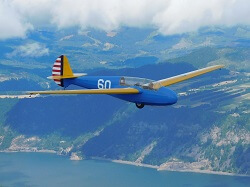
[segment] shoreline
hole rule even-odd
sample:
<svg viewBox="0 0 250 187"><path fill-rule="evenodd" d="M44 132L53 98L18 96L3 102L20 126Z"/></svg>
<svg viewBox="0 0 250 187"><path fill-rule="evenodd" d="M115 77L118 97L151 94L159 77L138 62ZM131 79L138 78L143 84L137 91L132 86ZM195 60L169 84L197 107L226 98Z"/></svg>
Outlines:
<svg viewBox="0 0 250 187"><path fill-rule="evenodd" d="M219 171L203 170L194 169L192 170L176 170L160 168L160 166L147 164L132 162L133 161L116 160L110 160L111 162L123 164L132 165L140 167L152 168L157 170L158 171L166 171L181 172L198 173L205 174L222 175L229 176L246 177L250 177L250 175L241 174L237 174L233 173Z"/></svg>
<svg viewBox="0 0 250 187"><path fill-rule="evenodd" d="M159 166L147 164L133 162L131 161L117 160L111 160L111 162L123 164L132 165L140 167L144 167L156 169L158 170Z"/></svg>
<svg viewBox="0 0 250 187"><path fill-rule="evenodd" d="M219 175L231 176L244 177L250 177L250 175L240 174L225 172L219 171L203 170L195 169L183 170L165 169L157 165L153 165L141 163L137 163L132 161L121 160L117 159L111 159L96 157L92 157L89 159L94 160L106 161L111 162L121 164L131 165L139 167L143 167L148 168L155 169L160 172L161 171L183 172L194 173L208 174ZM57 153L56 151L52 150L35 150L37 151L27 150L14 151L8 150L0 150L0 153L43 153L56 154L59 156L63 156ZM69 158L70 160L70 157Z"/></svg>
<svg viewBox="0 0 250 187"><path fill-rule="evenodd" d="M19 151L13 150L0 150L0 153L44 153L57 154L57 152L53 150L38 150L34 151L30 150L17 150Z"/></svg>

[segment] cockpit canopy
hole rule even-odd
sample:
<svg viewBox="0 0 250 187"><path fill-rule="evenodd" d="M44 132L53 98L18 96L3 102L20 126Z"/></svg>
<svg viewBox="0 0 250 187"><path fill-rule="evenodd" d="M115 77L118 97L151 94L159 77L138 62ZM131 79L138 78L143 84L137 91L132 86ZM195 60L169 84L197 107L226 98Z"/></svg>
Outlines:
<svg viewBox="0 0 250 187"><path fill-rule="evenodd" d="M154 83L153 85L154 80L147 79L143 78L131 77L121 77L120 81L120 85L123 86L138 86L144 89L149 89L153 90L154 88Z"/></svg>

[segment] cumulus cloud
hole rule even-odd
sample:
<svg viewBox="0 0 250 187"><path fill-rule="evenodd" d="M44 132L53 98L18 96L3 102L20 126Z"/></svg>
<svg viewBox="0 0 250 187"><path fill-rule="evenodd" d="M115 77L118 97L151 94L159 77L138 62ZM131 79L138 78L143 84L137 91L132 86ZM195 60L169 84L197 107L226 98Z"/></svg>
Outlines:
<svg viewBox="0 0 250 187"><path fill-rule="evenodd" d="M55 26L59 29L62 29L77 26L83 30L90 27L107 31L118 30L121 26L142 27L152 27L157 29L163 34L175 34L194 31L203 26L216 25L222 25L231 26L239 24L250 24L250 19L249 15L250 9L250 4L249 0L124 0L47 0L0 0L0 29L5 31L0 33L0 39L18 36L22 37L29 29L45 26Z"/></svg>
<svg viewBox="0 0 250 187"><path fill-rule="evenodd" d="M22 20L18 13L15 12L15 11L7 1L4 1L0 0L0 39L5 39L15 37L25 37L26 31L33 28L31 24Z"/></svg>
<svg viewBox="0 0 250 187"><path fill-rule="evenodd" d="M26 57L39 57L44 56L49 54L49 49L47 48L43 45L37 42L33 42L35 43L27 43L27 44L16 47L16 49L12 52L7 54L7 57L19 56Z"/></svg>

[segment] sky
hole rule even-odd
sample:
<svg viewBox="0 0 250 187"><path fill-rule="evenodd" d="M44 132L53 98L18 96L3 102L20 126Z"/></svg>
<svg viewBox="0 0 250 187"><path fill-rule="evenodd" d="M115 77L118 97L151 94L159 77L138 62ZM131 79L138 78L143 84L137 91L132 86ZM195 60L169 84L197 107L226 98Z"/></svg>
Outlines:
<svg viewBox="0 0 250 187"><path fill-rule="evenodd" d="M224 25L222 26L250 25L250 0L0 0L0 40L15 38L25 38L28 33L36 29L51 27L58 29L62 29L76 27L80 30L86 30L89 28L94 28L106 31L117 31L123 26L141 28L148 27L157 29L161 34L166 35L178 34L195 31L200 28L205 26Z"/></svg>

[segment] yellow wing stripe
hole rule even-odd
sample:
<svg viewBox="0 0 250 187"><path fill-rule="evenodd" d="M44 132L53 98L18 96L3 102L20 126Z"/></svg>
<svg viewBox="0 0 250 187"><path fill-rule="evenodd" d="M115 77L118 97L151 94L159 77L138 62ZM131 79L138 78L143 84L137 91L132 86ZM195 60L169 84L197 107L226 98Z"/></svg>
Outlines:
<svg viewBox="0 0 250 187"><path fill-rule="evenodd" d="M154 82L153 83L154 87L152 88L157 89L163 86L168 86L185 80L190 79L197 76L210 72L215 70L220 69L224 67L223 65L214 65L216 66L212 66L201 69L186 73L172 77L164 79Z"/></svg>
<svg viewBox="0 0 250 187"><path fill-rule="evenodd" d="M116 88L112 89L95 89L73 90L64 90L46 91L33 91L27 93L33 95L36 94L136 94L140 93L139 90L132 88Z"/></svg>

